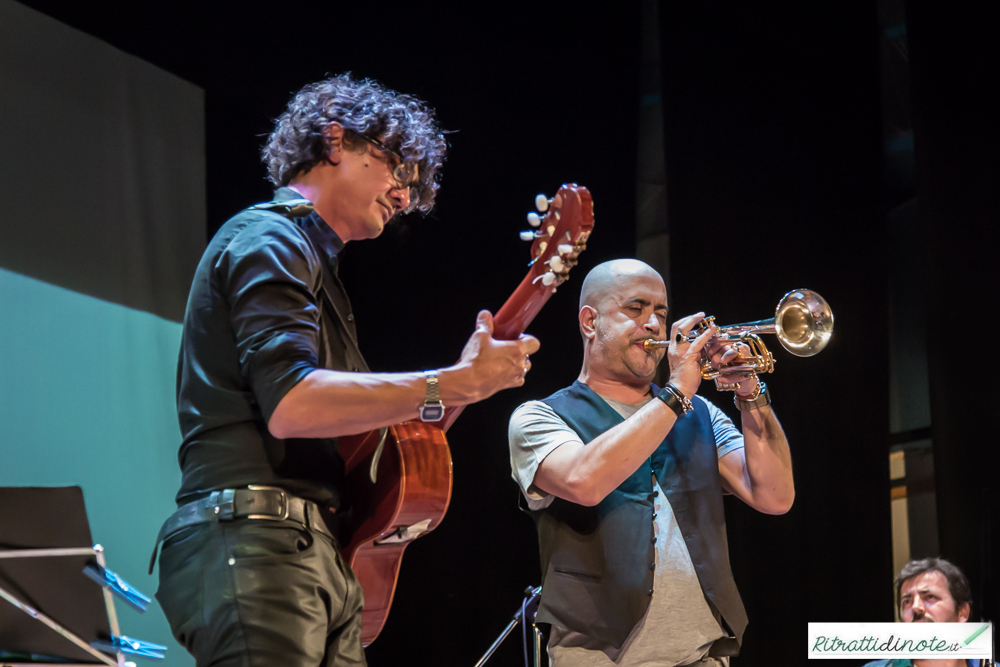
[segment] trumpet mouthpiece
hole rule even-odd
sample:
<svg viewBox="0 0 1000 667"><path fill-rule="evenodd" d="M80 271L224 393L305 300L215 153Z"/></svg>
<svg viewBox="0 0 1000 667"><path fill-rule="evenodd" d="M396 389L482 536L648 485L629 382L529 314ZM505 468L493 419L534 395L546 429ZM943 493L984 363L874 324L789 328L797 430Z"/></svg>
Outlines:
<svg viewBox="0 0 1000 667"><path fill-rule="evenodd" d="M668 347L669 343L668 341L661 341L653 339L646 339L643 344L644 348L647 352L651 352L656 349Z"/></svg>

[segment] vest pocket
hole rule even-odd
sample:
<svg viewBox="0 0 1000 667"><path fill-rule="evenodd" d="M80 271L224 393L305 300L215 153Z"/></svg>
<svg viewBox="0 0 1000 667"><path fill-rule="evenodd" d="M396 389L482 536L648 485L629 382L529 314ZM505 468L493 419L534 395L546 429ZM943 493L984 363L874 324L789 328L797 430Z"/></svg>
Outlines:
<svg viewBox="0 0 1000 667"><path fill-rule="evenodd" d="M578 579L600 582L603 578L602 576L593 574L576 571L557 567L553 567L553 573Z"/></svg>

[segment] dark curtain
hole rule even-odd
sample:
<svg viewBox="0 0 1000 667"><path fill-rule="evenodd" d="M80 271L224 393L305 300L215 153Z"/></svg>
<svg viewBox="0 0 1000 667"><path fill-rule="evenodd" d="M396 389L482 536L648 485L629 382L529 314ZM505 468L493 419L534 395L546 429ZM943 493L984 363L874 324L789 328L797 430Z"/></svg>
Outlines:
<svg viewBox="0 0 1000 667"><path fill-rule="evenodd" d="M922 216L919 231L927 239L926 294L928 357L940 553L960 566L973 584L973 618L998 619L997 543L997 450L990 417L996 414L1000 398L1000 385L992 378L992 339L986 333L994 296L1000 244L1000 212L996 190L1000 179L1000 131L997 126L1000 109L994 89L998 63L994 31L978 6L946 6L915 0L905 3L911 59L918 202Z"/></svg>
<svg viewBox="0 0 1000 667"><path fill-rule="evenodd" d="M724 324L771 317L782 294L797 287L815 289L831 303L837 323L831 344L816 357L801 359L784 352L774 337L766 338L777 359L775 374L765 377L791 447L796 478L797 500L787 516L764 516L733 499L726 499L731 557L750 620L738 666L804 664L807 623L892 620L888 444L888 385L886 315L885 221L881 208L881 144L877 15L873 6L837 3L781 3L775 6L712 3L663 3L660 8L665 140L674 317L704 310ZM735 416L730 394L718 394L706 386L705 393Z"/></svg>

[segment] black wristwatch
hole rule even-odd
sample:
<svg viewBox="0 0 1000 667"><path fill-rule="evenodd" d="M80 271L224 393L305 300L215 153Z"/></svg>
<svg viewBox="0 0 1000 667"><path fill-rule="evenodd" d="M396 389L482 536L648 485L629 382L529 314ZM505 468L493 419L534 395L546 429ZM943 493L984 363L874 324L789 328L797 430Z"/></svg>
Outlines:
<svg viewBox="0 0 1000 667"><path fill-rule="evenodd" d="M678 417L681 417L694 409L690 400L675 386L671 383L667 383L656 396L676 413Z"/></svg>
<svg viewBox="0 0 1000 667"><path fill-rule="evenodd" d="M441 420L444 415L445 407L441 401L436 370L424 370L426 381L426 389L425 402L419 409L419 415L422 422L436 422Z"/></svg>
<svg viewBox="0 0 1000 667"><path fill-rule="evenodd" d="M745 399L741 398L737 395L734 395L734 400L735 406L739 411L744 412L755 410L770 405L771 399L769 391L765 383L759 382L756 393L750 398Z"/></svg>

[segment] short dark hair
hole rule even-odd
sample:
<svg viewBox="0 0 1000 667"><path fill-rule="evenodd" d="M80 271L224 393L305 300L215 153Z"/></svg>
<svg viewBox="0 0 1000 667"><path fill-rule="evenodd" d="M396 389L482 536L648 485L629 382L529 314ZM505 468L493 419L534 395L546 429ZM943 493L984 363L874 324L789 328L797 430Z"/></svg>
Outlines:
<svg viewBox="0 0 1000 667"><path fill-rule="evenodd" d="M275 127L262 151L262 159L268 165L269 179L275 186L281 187L325 160L329 146L325 130L334 121L345 127L344 142L348 149L360 148L364 143L357 135L377 138L388 147L401 153L407 162L412 162L419 166L419 179L411 188L412 207L426 213L432 209L438 187L437 176L444 162L446 143L437 121L434 110L416 97L395 92L370 79L353 79L349 72L303 87L291 100L285 112L277 119Z"/></svg>
<svg viewBox="0 0 1000 667"><path fill-rule="evenodd" d="M942 558L931 557L907 562L901 569L894 582L897 608L900 604L901 586L905 581L930 571L940 572L946 578L950 594L955 601L956 611L964 604L969 604L971 610L971 587L964 573L952 563Z"/></svg>

